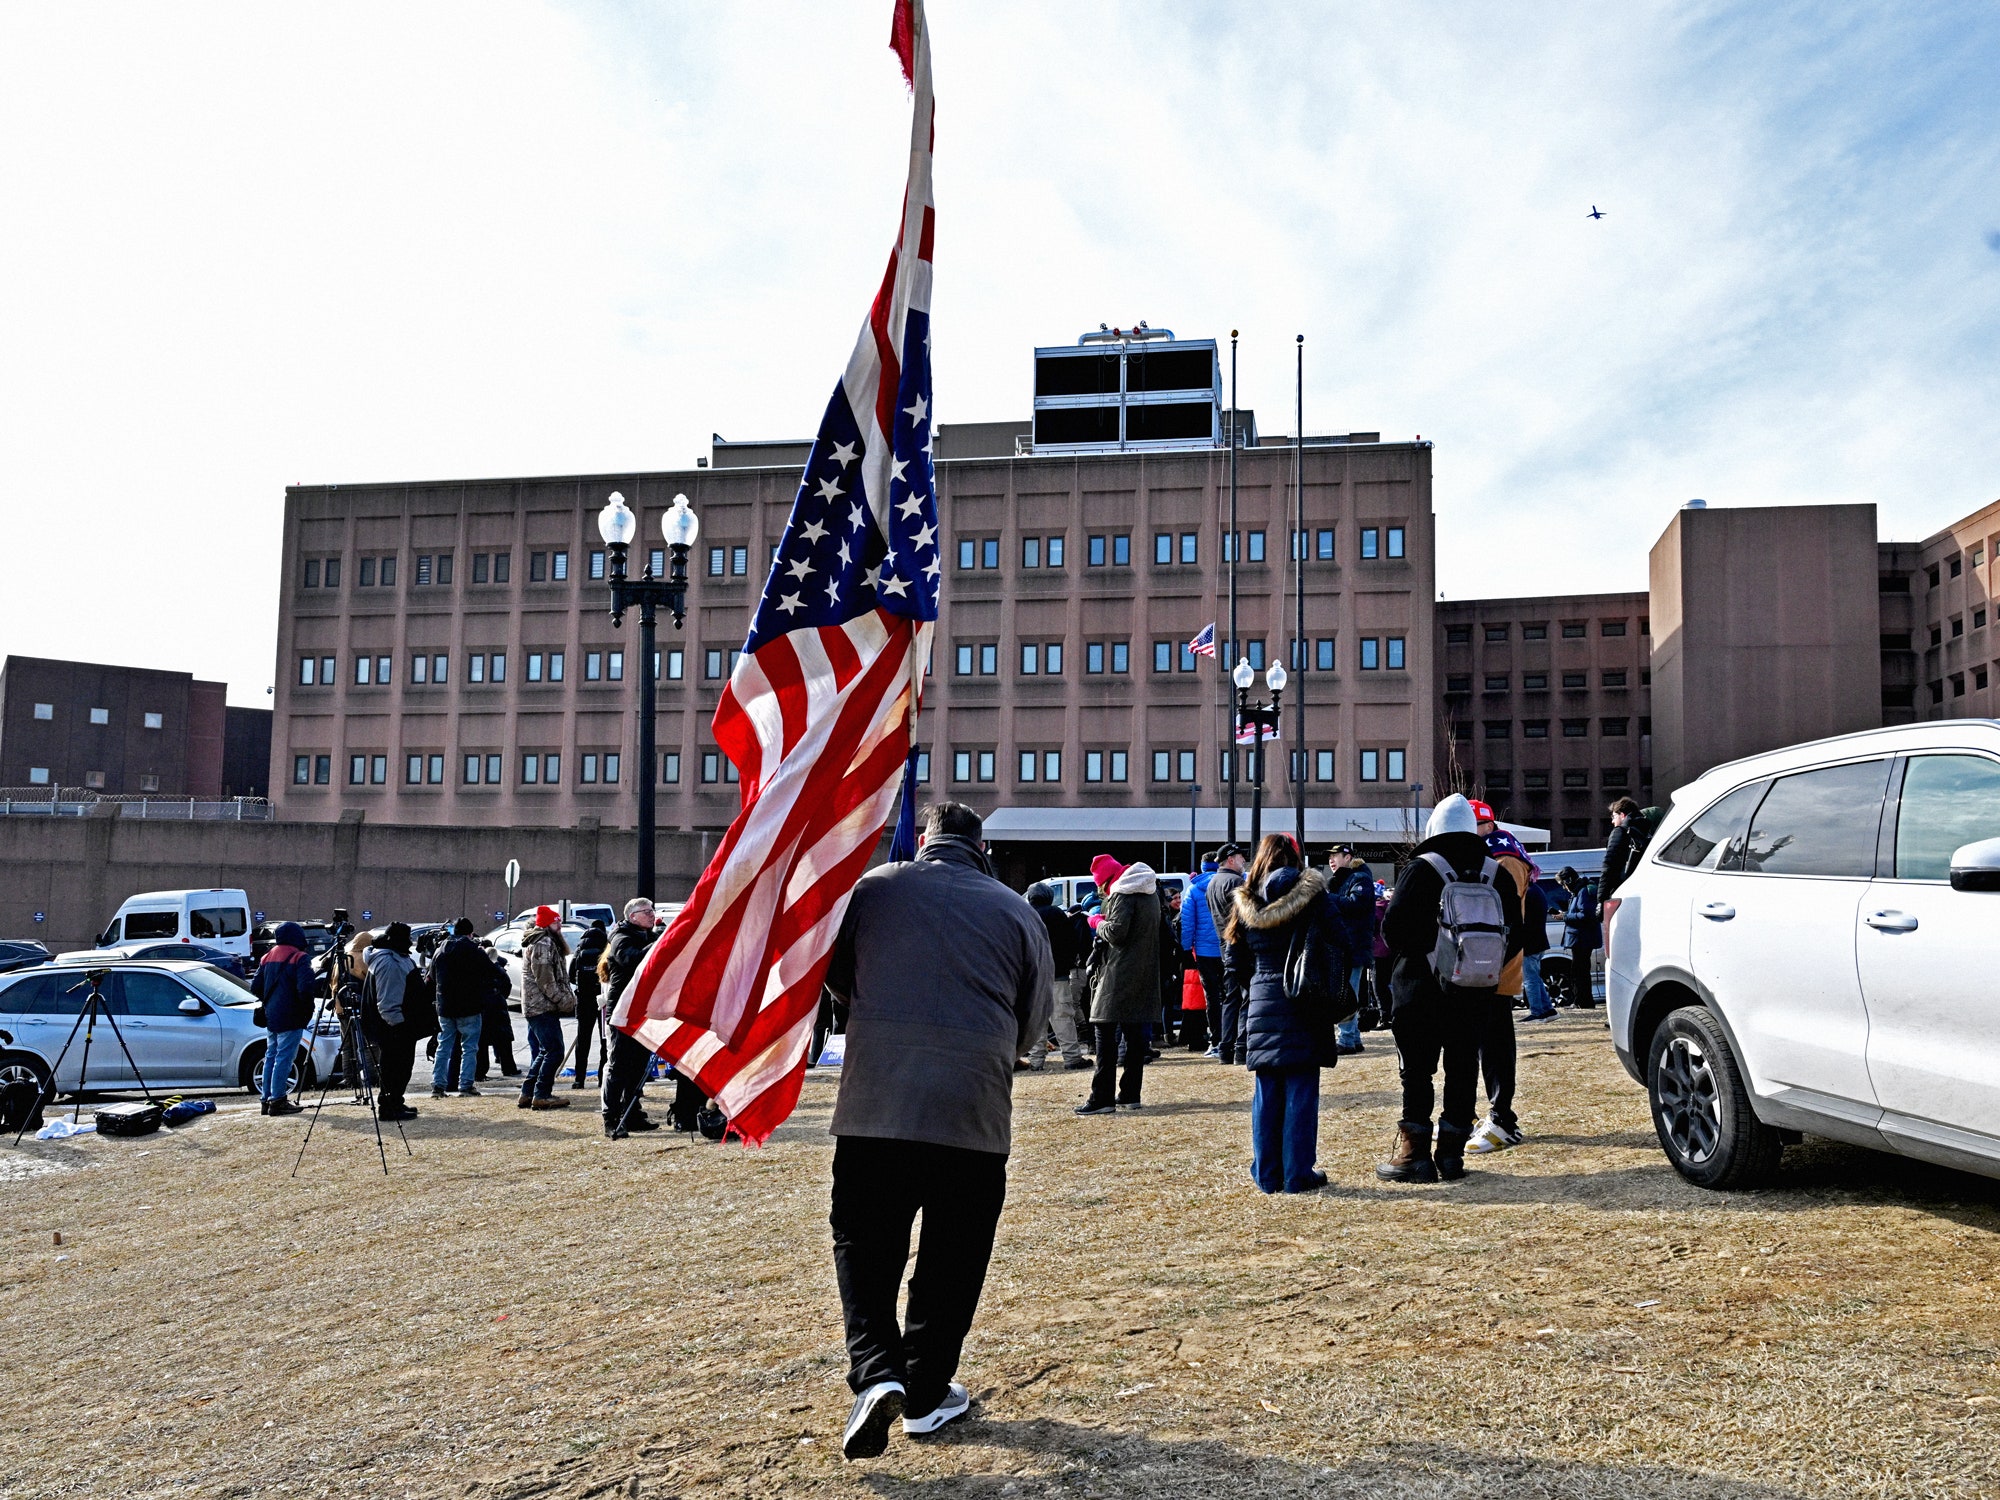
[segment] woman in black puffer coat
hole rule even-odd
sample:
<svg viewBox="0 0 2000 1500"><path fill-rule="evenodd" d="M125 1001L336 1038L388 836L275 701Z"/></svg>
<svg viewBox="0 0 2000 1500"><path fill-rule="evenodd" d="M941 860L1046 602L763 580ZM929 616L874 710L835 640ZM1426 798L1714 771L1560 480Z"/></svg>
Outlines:
<svg viewBox="0 0 2000 1500"><path fill-rule="evenodd" d="M1252 1107L1252 1178L1263 1192L1310 1192L1326 1185L1326 1176L1316 1170L1320 1048L1313 1029L1285 993L1284 966L1293 937L1300 923L1319 920L1320 941L1331 941L1338 928L1323 876L1303 868L1299 852L1288 835L1265 836L1243 884L1232 893L1232 911L1224 934L1225 966L1232 980L1244 984L1247 992L1244 1053L1256 1081Z"/></svg>

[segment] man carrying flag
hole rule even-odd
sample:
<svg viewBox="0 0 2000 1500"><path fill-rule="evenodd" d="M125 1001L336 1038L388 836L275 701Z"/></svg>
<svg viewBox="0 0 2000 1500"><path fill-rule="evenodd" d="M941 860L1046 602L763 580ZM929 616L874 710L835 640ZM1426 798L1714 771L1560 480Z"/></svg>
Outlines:
<svg viewBox="0 0 2000 1500"><path fill-rule="evenodd" d="M1014 1060L1046 1023L1052 993L1047 935L1027 904L991 877L973 812L952 804L926 810L919 858L862 877L888 818L906 764L935 626L940 560L933 457L929 322L933 246L931 58L920 0L896 0L891 39L914 97L909 172L898 239L861 335L829 403L740 659L714 715L715 740L740 771L743 805L693 892L622 997L612 1022L695 1082L744 1140L762 1144L797 1104L823 981L851 1000L850 1038L835 1121L834 1239L856 1400L842 1443L849 1458L880 1454L899 1414L908 1433L930 1432L969 1409L965 1389L950 1380L981 1289L1004 1192ZM905 1331L896 1329L896 1302L915 1214L925 1216Z"/></svg>

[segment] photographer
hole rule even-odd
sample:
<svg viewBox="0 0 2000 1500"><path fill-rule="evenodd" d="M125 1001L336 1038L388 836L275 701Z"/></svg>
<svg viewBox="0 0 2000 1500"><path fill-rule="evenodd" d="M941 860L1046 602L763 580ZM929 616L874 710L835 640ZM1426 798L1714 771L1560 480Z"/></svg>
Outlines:
<svg viewBox="0 0 2000 1500"><path fill-rule="evenodd" d="M410 955L411 931L406 923L394 922L367 948L367 976L363 988L363 1029L375 1053L378 1080L377 1115L383 1122L416 1119L418 1112L406 1104L405 1093L413 1069L416 1044L432 1029L427 1022L434 1015L422 976Z"/></svg>
<svg viewBox="0 0 2000 1500"><path fill-rule="evenodd" d="M570 969L570 978L576 994L577 1039L575 1049L573 1090L586 1088L593 1037L599 1041L601 1053L608 1053L608 1045L602 1037L599 1002L603 987L596 968L609 943L609 934L603 919L595 919L580 938Z"/></svg>
<svg viewBox="0 0 2000 1500"><path fill-rule="evenodd" d="M481 938L480 948L493 970L482 1011L477 1079L483 1082L488 1076L489 1068L496 1060L502 1077L519 1077L520 1068L513 1053L513 1030L507 1002L512 992L512 980L491 942Z"/></svg>
<svg viewBox="0 0 2000 1500"><path fill-rule="evenodd" d="M432 971L440 1023L437 1052L432 1081L432 1098L443 1099L455 1076L457 1092L462 1097L478 1097L474 1082L486 1002L493 988L495 966L474 939L472 921L461 917L453 926L452 935L433 960Z"/></svg>

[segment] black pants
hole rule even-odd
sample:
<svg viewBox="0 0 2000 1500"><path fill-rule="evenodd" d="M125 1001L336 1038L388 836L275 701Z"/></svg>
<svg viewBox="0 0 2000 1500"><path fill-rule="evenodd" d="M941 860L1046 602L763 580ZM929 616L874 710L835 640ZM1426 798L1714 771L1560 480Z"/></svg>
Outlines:
<svg viewBox="0 0 2000 1500"><path fill-rule="evenodd" d="M601 1071L603 1108L607 1124L625 1127L641 1113L640 1102L643 1085L652 1054L646 1047L614 1026L609 1032L610 1058Z"/></svg>
<svg viewBox="0 0 2000 1500"><path fill-rule="evenodd" d="M1218 1042L1221 1061L1233 1064L1243 1060L1243 1030L1246 1018L1247 998L1238 982L1224 978L1221 1014L1221 1027Z"/></svg>
<svg viewBox="0 0 2000 1500"><path fill-rule="evenodd" d="M836 1142L830 1219L850 1364L849 1385L857 1393L882 1380L900 1381L906 1389L906 1411L921 1416L936 1408L948 1391L983 1288L1006 1187L1006 1155L931 1144L843 1135ZM906 1324L898 1328L897 1300L909 1254L912 1223L920 1210L923 1220L915 1267L909 1283Z"/></svg>
<svg viewBox="0 0 2000 1500"><path fill-rule="evenodd" d="M487 1007L482 1013L477 1077L487 1077L490 1063L497 1060L502 1076L517 1076L520 1069L513 1052L513 1031L508 1007L504 1003Z"/></svg>
<svg viewBox="0 0 2000 1500"><path fill-rule="evenodd" d="M1210 1046L1219 1046L1223 1033L1222 1024L1224 991L1225 987L1223 962L1220 956L1198 956L1195 961L1201 978L1206 1004L1202 1028L1204 1035L1202 1050ZM1190 1039L1189 1050L1196 1050L1194 1042Z"/></svg>
<svg viewBox="0 0 2000 1500"><path fill-rule="evenodd" d="M595 992L587 996L579 988L577 1015L577 1037L575 1051L573 1089L582 1089L586 1087L592 1045L597 1036L599 1021L599 1009Z"/></svg>
<svg viewBox="0 0 2000 1500"><path fill-rule="evenodd" d="M1512 1106L1516 1088L1517 1055L1513 1008L1515 997L1496 994L1490 997L1483 996L1471 1002L1479 1056L1491 1115L1496 1123L1510 1130L1518 1127L1518 1121Z"/></svg>
<svg viewBox="0 0 2000 1500"><path fill-rule="evenodd" d="M417 1037L386 1030L373 1038L377 1067L377 1111L392 1113L404 1106L406 1089L414 1067Z"/></svg>
<svg viewBox="0 0 2000 1500"><path fill-rule="evenodd" d="M1094 1023L1097 1059L1090 1097L1091 1104L1122 1103L1141 1103L1145 1062L1149 1048L1149 1029L1146 1023ZM1119 1068L1119 1040L1122 1031L1125 1046L1122 1074Z"/></svg>
<svg viewBox="0 0 2000 1500"><path fill-rule="evenodd" d="M1397 1045L1402 1091L1402 1124L1428 1131L1436 1098L1434 1079L1442 1060L1444 1078L1442 1109L1439 1114L1438 1137L1441 1142L1455 1136L1461 1144L1473 1129L1478 1075L1479 1051L1475 1001L1462 996L1415 999L1397 1007L1390 1024Z"/></svg>

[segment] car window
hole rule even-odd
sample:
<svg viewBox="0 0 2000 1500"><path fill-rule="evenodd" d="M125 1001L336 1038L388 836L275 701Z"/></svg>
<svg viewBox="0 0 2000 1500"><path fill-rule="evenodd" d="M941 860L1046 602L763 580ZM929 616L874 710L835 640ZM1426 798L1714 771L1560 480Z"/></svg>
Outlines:
<svg viewBox="0 0 2000 1500"><path fill-rule="evenodd" d="M74 1016L80 1014L89 990L88 982L80 970L73 968L63 972L30 975L0 995L0 1013Z"/></svg>
<svg viewBox="0 0 2000 1500"><path fill-rule="evenodd" d="M252 1002L252 997L246 989L217 972L206 969L189 969L178 973L176 977L194 990L201 997L217 1005L236 1005Z"/></svg>
<svg viewBox="0 0 2000 1500"><path fill-rule="evenodd" d="M241 907L213 907L192 910L189 915L189 935L196 939L232 938L244 936L248 931L248 913Z"/></svg>
<svg viewBox="0 0 2000 1500"><path fill-rule="evenodd" d="M1965 844L2000 836L2000 763L1973 755L1928 755L1911 758L1905 774L1895 836L1895 878L1947 881L1952 853Z"/></svg>
<svg viewBox="0 0 2000 1500"><path fill-rule="evenodd" d="M123 1001L122 1014L147 1017L162 1017L178 1015L181 1001L188 997L188 992L175 978L168 974L126 971L120 974Z"/></svg>
<svg viewBox="0 0 2000 1500"><path fill-rule="evenodd" d="M1866 877L1873 876L1881 807L1890 761L1885 759L1819 769L1777 779L1753 816L1739 868L1752 874Z"/></svg>
<svg viewBox="0 0 2000 1500"><path fill-rule="evenodd" d="M132 941L165 939L179 937L179 913L171 911L161 912L130 912L124 917L125 940Z"/></svg>
<svg viewBox="0 0 2000 1500"><path fill-rule="evenodd" d="M1758 782L1737 789L1717 801L1663 846L1658 856L1661 862L1700 869L1711 870L1740 854L1743 831L1750 812L1770 783Z"/></svg>

